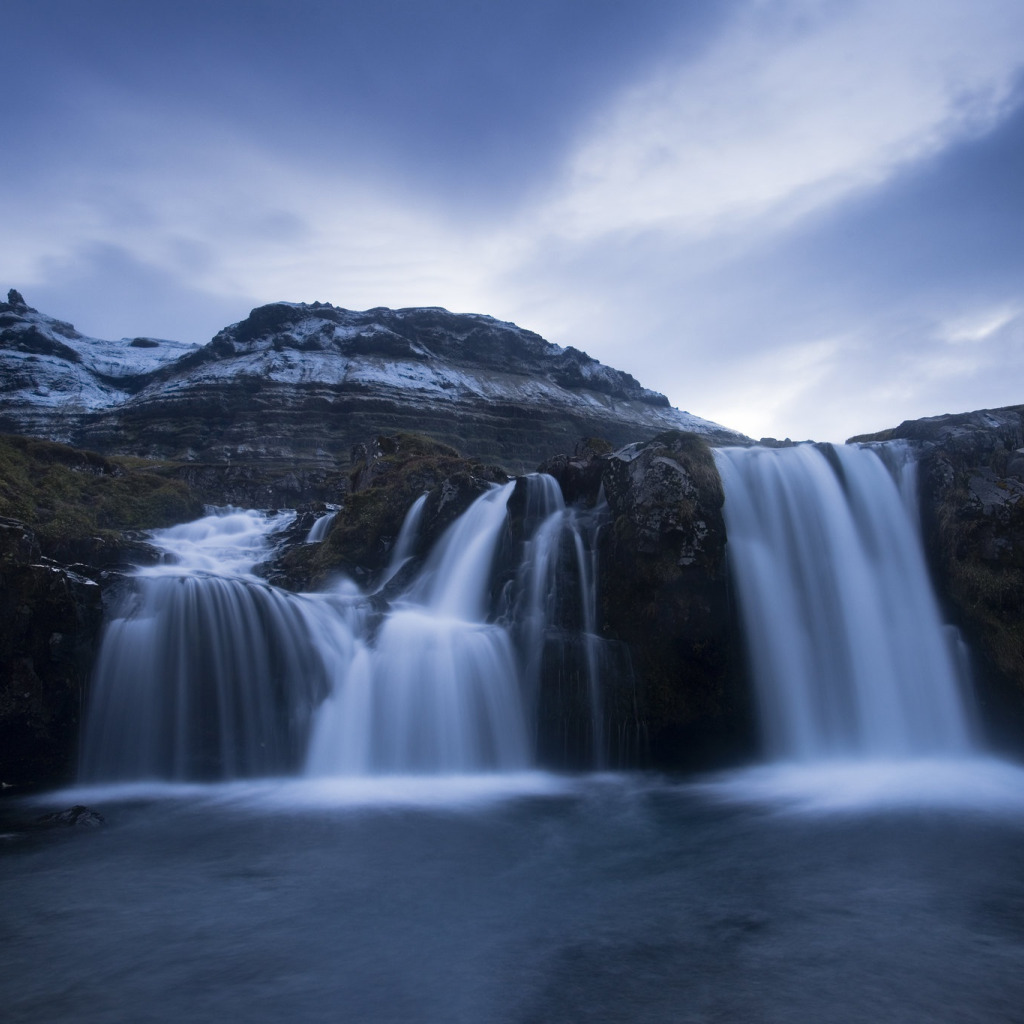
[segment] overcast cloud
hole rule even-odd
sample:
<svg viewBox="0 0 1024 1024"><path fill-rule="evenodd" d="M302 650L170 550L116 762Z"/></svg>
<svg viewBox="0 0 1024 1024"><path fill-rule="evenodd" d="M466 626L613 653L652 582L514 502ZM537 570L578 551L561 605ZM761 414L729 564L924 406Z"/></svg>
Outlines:
<svg viewBox="0 0 1024 1024"><path fill-rule="evenodd" d="M0 282L21 289L32 304L100 337L154 335L202 342L261 302L323 300L351 308L429 304L513 320L558 343L575 345L666 393L675 405L752 434L838 440L915 416L1024 402L1024 5L1017 0L743 0L718 3L616 3L599 0L344 2L77 3L72 0L14 0L5 7L6 52L0 72L8 112L0 179L4 208Z"/></svg>

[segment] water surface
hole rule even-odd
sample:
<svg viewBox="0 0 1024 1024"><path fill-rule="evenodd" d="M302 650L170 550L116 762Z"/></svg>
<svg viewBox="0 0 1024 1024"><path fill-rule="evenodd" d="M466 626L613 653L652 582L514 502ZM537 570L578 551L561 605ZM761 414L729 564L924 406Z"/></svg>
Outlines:
<svg viewBox="0 0 1024 1024"><path fill-rule="evenodd" d="M4 841L0 865L3 905L0 989L7 1021L150 1021L567 1022L1020 1022L1024 1005L1024 798L1024 773L1004 765L980 762L964 766L902 768L873 776L837 767L832 774L775 768L681 784L641 775L566 779L537 773L457 779L332 780L96 790L52 795L37 806L40 813L83 799L106 815L108 827Z"/></svg>

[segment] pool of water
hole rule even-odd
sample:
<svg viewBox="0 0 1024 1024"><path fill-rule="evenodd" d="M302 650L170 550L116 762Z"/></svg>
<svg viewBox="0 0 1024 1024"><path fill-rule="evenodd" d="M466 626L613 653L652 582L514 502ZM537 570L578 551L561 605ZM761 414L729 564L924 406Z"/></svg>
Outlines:
<svg viewBox="0 0 1024 1024"><path fill-rule="evenodd" d="M862 767L744 773L686 782L646 776L559 777L535 774L475 778L253 783L202 787L127 787L53 794L33 800L33 814L86 802L106 816L106 828L7 834L0 844L0 997L5 1021L143 1021L562 1022L1019 1022L1024 1016L1024 771L980 761L866 772Z"/></svg>

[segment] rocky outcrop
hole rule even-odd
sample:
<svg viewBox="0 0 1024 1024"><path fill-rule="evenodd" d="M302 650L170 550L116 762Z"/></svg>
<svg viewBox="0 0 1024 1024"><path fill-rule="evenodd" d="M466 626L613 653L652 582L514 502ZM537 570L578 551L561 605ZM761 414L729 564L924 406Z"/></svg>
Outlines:
<svg viewBox="0 0 1024 1024"><path fill-rule="evenodd" d="M536 741L540 763L552 768L587 769L600 762L613 767L693 768L734 762L751 754L755 743L752 715L729 598L721 485L710 450L698 435L674 432L614 450L602 441L582 442L574 456L558 456L540 468L557 478L567 501L592 518L596 534L598 593L595 649L588 654L600 661L600 737L595 739L579 598L578 566L571 542L562 542L557 590L565 594L543 640L536 697ZM351 486L323 544L294 544L265 571L271 581L301 590L316 586L341 573L372 589L386 565L406 512L419 495L427 493L415 557L422 560L447 527L488 487L508 479L501 470L462 458L455 451L423 437L381 436L355 453ZM510 498L508 531L497 553L492 599L498 616L521 561L529 509L523 480ZM393 591L387 589L375 599L384 608ZM409 578L395 578L397 592Z"/></svg>
<svg viewBox="0 0 1024 1024"><path fill-rule="evenodd" d="M324 541L315 545L293 544L282 557L263 570L271 582L300 591L314 589L340 574L367 586L386 568L407 511L421 494L427 496L416 540L415 556L422 558L451 524L491 485L509 480L504 470L462 457L455 449L417 434L384 435L356 446L351 456L353 467L344 490L332 496L340 505Z"/></svg>
<svg viewBox="0 0 1024 1024"><path fill-rule="evenodd" d="M579 437L594 435L621 444L669 429L691 429L730 443L745 441L739 434L670 407L666 398L576 349L554 346L532 332L487 316L451 313L437 308L355 312L324 304L279 303L259 308L200 348L148 338L110 342L84 337L71 326L16 302L0 303L0 430L46 437L113 453L214 465L248 464L348 472L350 448L367 437L406 431L425 435L516 472L527 471L554 452L570 449Z"/></svg>
<svg viewBox="0 0 1024 1024"><path fill-rule="evenodd" d="M542 467L560 481L569 500L595 503L603 493L608 505L608 522L598 538L599 626L602 637L626 653L610 676L606 702L607 731L613 763L630 766L646 763L668 768L708 767L749 757L755 747L753 714L739 650L738 633L730 603L721 482L708 445L697 435L675 432L604 454L584 445L574 457L559 457ZM548 709L549 719L565 713L554 707Z"/></svg>
<svg viewBox="0 0 1024 1024"><path fill-rule="evenodd" d="M958 625L968 641L976 660L980 709L988 734L998 744L1024 750L1024 405L905 422L890 430L852 440L906 440L920 447L920 489L926 546L937 587L951 619Z"/></svg>

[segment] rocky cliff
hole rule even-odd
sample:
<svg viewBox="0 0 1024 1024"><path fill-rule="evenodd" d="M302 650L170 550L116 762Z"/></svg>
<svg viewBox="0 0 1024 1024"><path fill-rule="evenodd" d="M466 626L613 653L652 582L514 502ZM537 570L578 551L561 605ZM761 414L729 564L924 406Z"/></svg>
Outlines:
<svg viewBox="0 0 1024 1024"><path fill-rule="evenodd" d="M378 434L408 431L424 434L518 473L559 451L570 450L581 436L599 436L621 445L671 428L695 431L721 442L745 441L739 434L670 407L666 398L578 350L554 345L531 332L484 315L454 314L440 308L352 311L325 304L279 303L261 307L202 347L146 338L109 342L80 335L72 326L31 309L15 291L0 308L0 430L50 438L104 452L218 465L259 462L262 472L347 469L352 446Z"/></svg>
<svg viewBox="0 0 1024 1024"><path fill-rule="evenodd" d="M96 649L102 614L101 590L96 582L43 556L33 532L19 522L0 517L0 767L0 782L9 787L67 780L73 776L81 714Z"/></svg>

